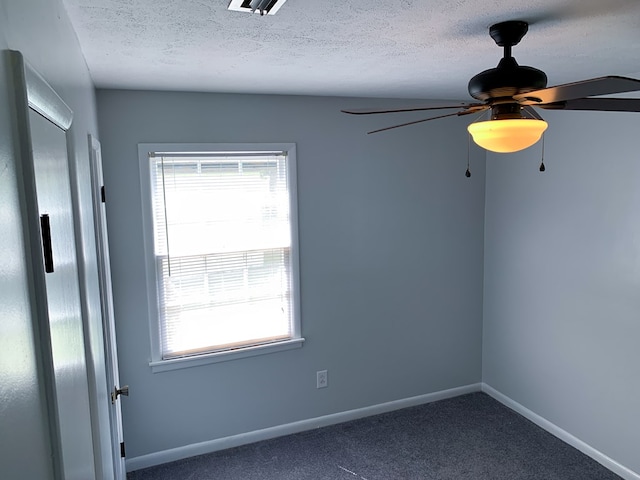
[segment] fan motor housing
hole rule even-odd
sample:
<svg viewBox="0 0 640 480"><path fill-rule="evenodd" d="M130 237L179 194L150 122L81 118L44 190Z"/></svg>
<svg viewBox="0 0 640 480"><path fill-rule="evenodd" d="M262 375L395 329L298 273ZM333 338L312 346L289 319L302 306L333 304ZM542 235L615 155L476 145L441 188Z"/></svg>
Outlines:
<svg viewBox="0 0 640 480"><path fill-rule="evenodd" d="M542 71L532 67L518 65L513 57L507 57L502 59L497 67L486 70L476 75L469 81L468 88L469 94L475 98L484 101L499 98L512 97L516 95L546 88L547 84L547 75Z"/></svg>

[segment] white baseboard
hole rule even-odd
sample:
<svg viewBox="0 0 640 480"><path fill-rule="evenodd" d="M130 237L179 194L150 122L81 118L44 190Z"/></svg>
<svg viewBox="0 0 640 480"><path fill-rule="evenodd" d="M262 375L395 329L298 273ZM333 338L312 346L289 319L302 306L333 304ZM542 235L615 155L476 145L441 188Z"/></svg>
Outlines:
<svg viewBox="0 0 640 480"><path fill-rule="evenodd" d="M127 459L125 468L128 472L190 457L209 453L273 438L305 431L379 414L471 393L481 391L482 384L477 383L441 391L361 408L300 421L222 438L179 447Z"/></svg>
<svg viewBox="0 0 640 480"><path fill-rule="evenodd" d="M509 408L515 411L553 435L582 452L619 476L626 480L640 480L640 474L637 473L622 465L596 449L554 424L515 401L485 383L481 383L482 391L486 393Z"/></svg>

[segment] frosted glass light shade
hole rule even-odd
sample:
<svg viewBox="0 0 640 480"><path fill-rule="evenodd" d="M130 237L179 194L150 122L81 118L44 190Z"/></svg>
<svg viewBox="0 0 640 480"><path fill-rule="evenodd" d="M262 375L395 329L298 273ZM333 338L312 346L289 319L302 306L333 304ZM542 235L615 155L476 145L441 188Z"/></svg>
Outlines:
<svg viewBox="0 0 640 480"><path fill-rule="evenodd" d="M519 151L529 147L535 143L541 138L542 134L547 128L548 124L544 120L526 119L508 119L504 120L491 120L473 123L468 126L468 130L476 144L487 150L502 153L509 153Z"/></svg>

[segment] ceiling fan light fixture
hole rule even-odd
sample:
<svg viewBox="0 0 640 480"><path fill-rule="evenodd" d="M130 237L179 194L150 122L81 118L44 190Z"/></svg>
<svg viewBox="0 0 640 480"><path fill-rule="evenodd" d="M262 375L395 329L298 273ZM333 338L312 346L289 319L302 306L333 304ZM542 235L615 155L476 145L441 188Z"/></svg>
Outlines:
<svg viewBox="0 0 640 480"><path fill-rule="evenodd" d="M500 153L510 153L519 151L527 148L539 141L543 133L547 128L548 124L543 120L521 118L517 119L491 120L472 123L468 127L468 131L471 135L475 143L487 150Z"/></svg>

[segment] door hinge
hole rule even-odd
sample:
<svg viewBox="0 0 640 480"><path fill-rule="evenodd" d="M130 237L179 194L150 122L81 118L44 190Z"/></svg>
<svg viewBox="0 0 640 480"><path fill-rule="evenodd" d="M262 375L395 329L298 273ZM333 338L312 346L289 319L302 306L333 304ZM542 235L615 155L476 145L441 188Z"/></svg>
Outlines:
<svg viewBox="0 0 640 480"><path fill-rule="evenodd" d="M105 185L101 186L101 199L102 203L104 203L106 202L106 198Z"/></svg>
<svg viewBox="0 0 640 480"><path fill-rule="evenodd" d="M120 453L122 458L124 458L126 456L125 453L125 444L126 443L122 442L120 444Z"/></svg>

